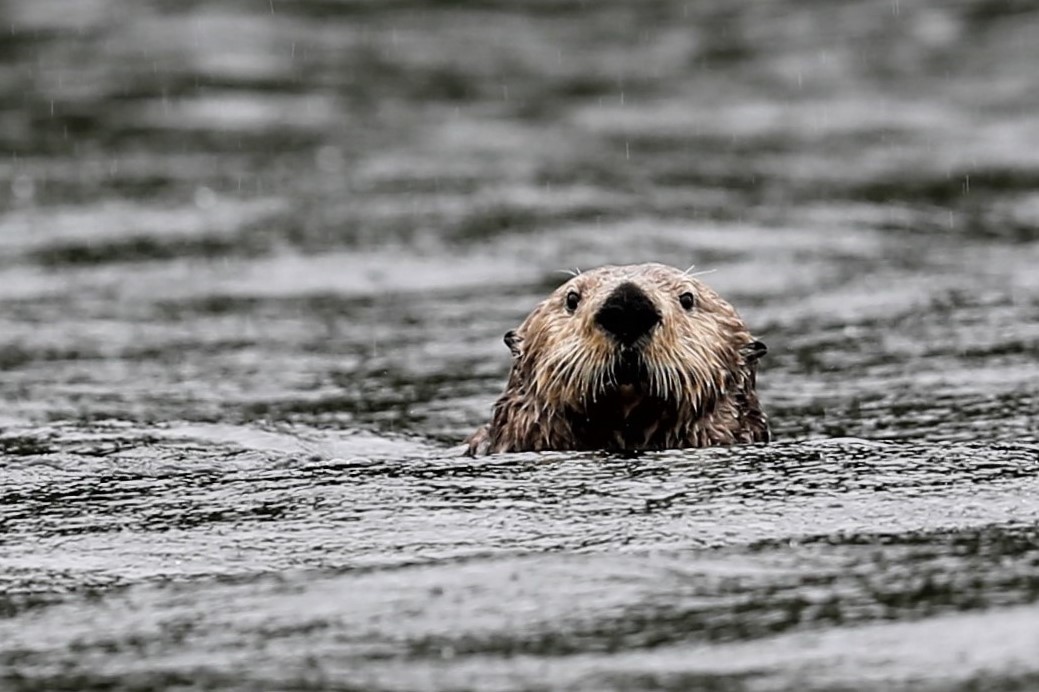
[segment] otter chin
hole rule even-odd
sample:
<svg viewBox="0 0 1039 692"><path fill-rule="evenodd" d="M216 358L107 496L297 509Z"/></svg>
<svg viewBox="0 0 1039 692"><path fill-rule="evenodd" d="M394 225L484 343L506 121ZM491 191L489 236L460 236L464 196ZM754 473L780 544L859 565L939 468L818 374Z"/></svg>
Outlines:
<svg viewBox="0 0 1039 692"><path fill-rule="evenodd" d="M765 442L771 437L756 391L756 369L767 347L753 337L735 309L702 281L662 263L603 267L575 275L534 308L518 328L507 332L504 339L514 359L504 392L494 405L491 420L467 438L468 454L553 450L605 450L622 452Z"/></svg>

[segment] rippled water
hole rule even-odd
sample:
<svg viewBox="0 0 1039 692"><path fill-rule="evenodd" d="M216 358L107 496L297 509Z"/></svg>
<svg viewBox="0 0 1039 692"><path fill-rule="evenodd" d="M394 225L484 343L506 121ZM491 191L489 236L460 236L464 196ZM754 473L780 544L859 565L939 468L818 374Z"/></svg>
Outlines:
<svg viewBox="0 0 1039 692"><path fill-rule="evenodd" d="M7 689L686 690L1013 689L1039 688L1039 146L1039 12L1026 2L578 2L246 1L10 0L0 4L0 639L0 688ZM501 338L570 268L655 259L702 269L770 348L759 382L777 441L767 446L666 452L624 459L594 453L460 457L462 437L487 418L509 363Z"/></svg>

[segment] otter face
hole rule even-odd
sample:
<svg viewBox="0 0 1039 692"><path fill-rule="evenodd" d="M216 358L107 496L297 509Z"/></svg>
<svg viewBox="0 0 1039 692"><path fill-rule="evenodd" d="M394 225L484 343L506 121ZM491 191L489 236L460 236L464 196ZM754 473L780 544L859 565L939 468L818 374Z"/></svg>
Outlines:
<svg viewBox="0 0 1039 692"><path fill-rule="evenodd" d="M756 343L733 308L701 281L665 264L607 266L573 277L542 302L507 340L532 394L544 404L556 409L587 410L603 399L628 407L648 398L675 407L701 411L726 392L734 372L763 353L763 345Z"/></svg>
<svg viewBox="0 0 1039 692"><path fill-rule="evenodd" d="M756 361L766 352L763 343L755 341L734 309L704 283L672 267L656 264L604 267L573 277L537 306L517 329L504 336L514 359L506 389L494 406L491 421L467 438L469 454L557 449L602 449L627 451L768 441L770 432L756 395Z"/></svg>

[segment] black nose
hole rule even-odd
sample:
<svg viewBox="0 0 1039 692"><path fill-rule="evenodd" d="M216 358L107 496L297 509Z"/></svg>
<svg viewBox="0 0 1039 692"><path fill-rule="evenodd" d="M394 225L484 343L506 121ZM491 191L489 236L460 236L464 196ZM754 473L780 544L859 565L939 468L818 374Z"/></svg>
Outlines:
<svg viewBox="0 0 1039 692"><path fill-rule="evenodd" d="M631 346L660 322L660 315L650 298L635 283L625 282L616 288L607 298L596 314L595 318L598 325L622 345Z"/></svg>

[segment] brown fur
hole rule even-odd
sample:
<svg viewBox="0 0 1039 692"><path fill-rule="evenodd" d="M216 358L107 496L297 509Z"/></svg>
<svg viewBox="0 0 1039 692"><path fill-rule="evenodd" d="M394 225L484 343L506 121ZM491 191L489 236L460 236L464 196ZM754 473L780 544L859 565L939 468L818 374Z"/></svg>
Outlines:
<svg viewBox="0 0 1039 692"><path fill-rule="evenodd" d="M547 450L600 449L626 451L721 445L769 441L770 433L756 393L756 364L766 347L754 339L735 310L707 285L677 269L659 264L604 267L572 277L538 305L515 331L505 335L514 359L505 391L493 407L492 421L467 438L469 454ZM661 319L639 343L640 365L620 376L620 346L597 324L594 316L612 291L624 282L633 283L650 298ZM691 311L681 305L679 296L688 291L696 298ZM567 295L576 291L580 301L572 312L567 306Z"/></svg>

